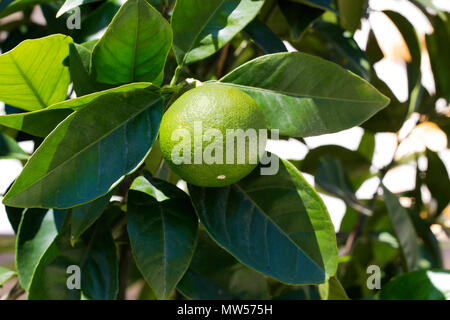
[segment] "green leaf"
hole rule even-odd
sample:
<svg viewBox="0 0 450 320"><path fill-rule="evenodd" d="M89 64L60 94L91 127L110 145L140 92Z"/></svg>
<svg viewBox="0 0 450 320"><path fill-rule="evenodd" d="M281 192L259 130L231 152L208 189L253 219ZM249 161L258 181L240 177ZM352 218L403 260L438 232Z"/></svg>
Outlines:
<svg viewBox="0 0 450 320"><path fill-rule="evenodd" d="M375 35L374 31L371 29L369 32L366 48L365 52L368 59L372 64L374 64L384 58L384 54L379 44Z"/></svg>
<svg viewBox="0 0 450 320"><path fill-rule="evenodd" d="M73 208L71 214L72 221L71 226L71 242L76 241L90 226L98 219L109 202L111 198L112 194L108 193L106 195L86 204L79 206Z"/></svg>
<svg viewBox="0 0 450 320"><path fill-rule="evenodd" d="M405 269L411 271L417 268L418 254L418 250L417 235L412 222L406 209L402 207L397 197L393 194L382 184L383 192L391 223L397 238L400 244L401 251Z"/></svg>
<svg viewBox="0 0 450 320"><path fill-rule="evenodd" d="M309 151L305 158L302 161L300 167L301 171L315 175L321 158L325 156L330 156L340 160L345 170L351 178L355 178L367 172L370 168L371 164L362 154L337 145L327 145L323 146L320 146Z"/></svg>
<svg viewBox="0 0 450 320"><path fill-rule="evenodd" d="M269 299L270 296L267 281L264 276L242 265L210 239L204 231L199 233L199 241L191 264L187 272L177 286L177 290L187 297L194 300L209 300L238 299Z"/></svg>
<svg viewBox="0 0 450 320"><path fill-rule="evenodd" d="M434 77L436 88L436 95L450 101L450 59L446 59L450 54L450 48L447 43L450 43L450 13L444 13L443 17L427 15L435 31L430 35L426 34L426 44L430 57L430 61Z"/></svg>
<svg viewBox="0 0 450 320"><path fill-rule="evenodd" d="M426 156L428 160L428 165L425 178L425 182L427 186L431 192L432 197L436 199L438 204L437 209L437 213L439 214L446 208L449 203L450 195L450 178L445 166L441 159L439 158L438 154L427 149L426 152Z"/></svg>
<svg viewBox="0 0 450 320"><path fill-rule="evenodd" d="M20 207L36 207L67 208L88 202L107 193L127 174L133 171L142 163L154 142L158 132L162 111L162 98L157 94L144 89L138 89L133 91L107 94L96 99L87 107L73 113L60 124L44 141L30 159L3 200L6 205Z"/></svg>
<svg viewBox="0 0 450 320"><path fill-rule="evenodd" d="M344 288L343 288L341 283L339 281L336 276L332 276L326 283L322 284L319 285L319 292L322 300L349 300L349 298L346 293Z"/></svg>
<svg viewBox="0 0 450 320"><path fill-rule="evenodd" d="M78 300L81 296L81 292L87 299L104 300L108 300L115 299L118 291L118 266L116 254L116 247L109 230L103 221L94 225L85 236L72 247L70 243L70 226L67 222L58 235L42 257L33 275L29 292L28 300ZM75 289L69 289L67 284L71 275L68 271L68 266L79 266L81 275L81 290Z"/></svg>
<svg viewBox="0 0 450 320"><path fill-rule="evenodd" d="M41 109L65 99L70 81L69 72L64 60L68 57L69 51L69 45L73 40L69 37L64 35L57 34L34 40L25 40L12 50L0 56L0 100L6 103L25 110L29 111Z"/></svg>
<svg viewBox="0 0 450 320"><path fill-rule="evenodd" d="M416 84L416 83L420 82L421 76L421 54L422 50L419 38L413 25L409 21L409 20L399 13L392 11L383 11L395 25L401 34L409 50L411 57L411 61L407 62L412 66L410 73L411 81L409 88L410 94Z"/></svg>
<svg viewBox="0 0 450 320"><path fill-rule="evenodd" d="M107 89L107 86L96 82L93 77L90 73L90 63L92 50L89 49L82 45L75 44L71 44L69 54L69 68L71 77L73 84L74 89L78 96L86 95L98 91Z"/></svg>
<svg viewBox="0 0 450 320"><path fill-rule="evenodd" d="M338 0L337 3L340 15L340 24L342 28L348 30L353 33L354 32L361 27L361 19L363 15L366 5L366 0Z"/></svg>
<svg viewBox="0 0 450 320"><path fill-rule="evenodd" d="M390 103L387 107L376 114L370 119L366 122L362 124L362 127L372 132L397 132L401 127L406 119L408 111L408 104L404 102L403 103L399 101L389 87L385 82L378 78L374 71L372 72L371 79L371 84L375 86L381 93L385 95L390 99Z"/></svg>
<svg viewBox="0 0 450 320"><path fill-rule="evenodd" d="M334 228L326 208L319 196L291 163L284 161L277 175L259 175L258 168L237 184L221 188L201 188L189 185L190 195L197 213L204 227L215 241L245 265L283 282L293 284L316 284L325 282L329 277L335 274L337 266L337 252Z"/></svg>
<svg viewBox="0 0 450 320"><path fill-rule="evenodd" d="M320 9L299 3L292 2L292 1L283 0L279 2L279 6L289 25L290 30L290 34L293 41L298 41L305 30L317 19L325 12L321 9Z"/></svg>
<svg viewBox="0 0 450 320"><path fill-rule="evenodd" d="M16 250L16 265L20 284L24 289L28 291L31 282L32 276L41 258L56 237L60 228L65 215L65 211L34 209L26 209L22 217L17 235Z"/></svg>
<svg viewBox="0 0 450 320"><path fill-rule="evenodd" d="M173 46L177 61L179 65L184 65L201 60L211 55L219 50L239 32L251 21L256 17L264 2L263 0L210 0L202 2L200 6L197 0L178 0L172 14L172 26L174 34L174 41Z"/></svg>
<svg viewBox="0 0 450 320"><path fill-rule="evenodd" d="M160 84L166 59L172 43L172 32L169 23L145 0L128 0L119 10L103 36L94 47L92 54L92 72L96 81L109 84L120 84L143 81L154 82Z"/></svg>
<svg viewBox="0 0 450 320"><path fill-rule="evenodd" d="M13 271L6 268L2 266L0 266L0 287L16 275L16 272Z"/></svg>
<svg viewBox="0 0 450 320"><path fill-rule="evenodd" d="M387 300L450 300L450 271L444 270L419 270L396 277L384 285L380 293L380 299Z"/></svg>
<svg viewBox="0 0 450 320"><path fill-rule="evenodd" d="M56 18L58 18L63 15L63 14L84 4L86 4L100 1L102 0L66 0L59 10L56 15Z"/></svg>
<svg viewBox="0 0 450 320"><path fill-rule="evenodd" d="M336 63L351 71L369 81L371 78L370 72L371 68L368 60L365 54L360 48L349 32L332 23L320 20L318 20L306 31L299 44L295 45L299 51L316 55L328 60Z"/></svg>
<svg viewBox="0 0 450 320"><path fill-rule="evenodd" d="M301 53L277 53L257 58L241 66L222 78L219 83L235 87L249 94L258 104L262 110L269 128L279 130L281 135L300 136L311 136L340 131L360 124L388 105L389 99L380 93L368 83L351 73L332 63L313 56Z"/></svg>
<svg viewBox="0 0 450 320"><path fill-rule="evenodd" d="M31 7L37 4L56 1L57 0L4 0L0 5L0 18L6 17L7 16L15 12L17 12Z"/></svg>
<svg viewBox="0 0 450 320"><path fill-rule="evenodd" d="M261 21L257 18L256 18L245 27L244 31L260 48L266 54L281 52L288 52L284 44L280 38L269 28Z"/></svg>
<svg viewBox="0 0 450 320"><path fill-rule="evenodd" d="M358 153L365 157L368 162L371 163L372 161L375 149L375 135L372 133L368 132L364 132L357 150Z"/></svg>
<svg viewBox="0 0 450 320"><path fill-rule="evenodd" d="M371 215L371 210L363 203L357 199L353 186L343 167L342 163L337 159L329 156L325 156L320 161L315 178L315 182L326 191L335 196L341 199L349 206L359 212L367 215Z"/></svg>
<svg viewBox="0 0 450 320"><path fill-rule="evenodd" d="M7 135L0 133L0 159L10 159L27 160L29 156L26 152L22 150L15 140Z"/></svg>
<svg viewBox="0 0 450 320"><path fill-rule="evenodd" d="M128 229L133 255L137 265L158 299L166 299L171 295L177 284L187 270L193 256L197 240L198 220L187 195L175 186L161 180L141 176L135 179L131 187L128 198Z"/></svg>

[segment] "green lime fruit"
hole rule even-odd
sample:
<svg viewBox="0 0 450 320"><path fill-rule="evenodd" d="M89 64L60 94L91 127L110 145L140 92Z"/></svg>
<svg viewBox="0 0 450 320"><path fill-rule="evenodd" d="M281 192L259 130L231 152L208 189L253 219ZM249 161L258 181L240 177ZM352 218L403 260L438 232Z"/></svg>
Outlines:
<svg viewBox="0 0 450 320"><path fill-rule="evenodd" d="M190 184L207 187L221 187L237 182L250 173L257 165L264 151L267 137L266 126L263 114L255 101L247 94L230 86L215 84L207 84L186 92L173 103L163 116L160 129L160 143L162 154L173 171Z"/></svg>

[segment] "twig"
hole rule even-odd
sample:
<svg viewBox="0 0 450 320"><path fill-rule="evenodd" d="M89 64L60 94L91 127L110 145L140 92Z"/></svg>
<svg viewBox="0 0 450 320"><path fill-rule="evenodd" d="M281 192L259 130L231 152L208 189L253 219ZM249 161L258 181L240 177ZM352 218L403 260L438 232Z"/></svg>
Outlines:
<svg viewBox="0 0 450 320"><path fill-rule="evenodd" d="M230 43L227 43L223 48L218 62L218 66L216 74L217 79L221 78L223 73L224 65L226 61L230 45Z"/></svg>
<svg viewBox="0 0 450 320"><path fill-rule="evenodd" d="M5 300L16 300L25 293L25 291L20 285L18 281L16 283L6 296Z"/></svg>

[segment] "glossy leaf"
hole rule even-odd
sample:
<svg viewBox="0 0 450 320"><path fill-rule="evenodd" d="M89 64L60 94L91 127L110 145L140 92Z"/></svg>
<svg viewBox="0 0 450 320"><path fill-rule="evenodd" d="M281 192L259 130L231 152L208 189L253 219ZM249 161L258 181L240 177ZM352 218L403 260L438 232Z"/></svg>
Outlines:
<svg viewBox="0 0 450 320"><path fill-rule="evenodd" d="M17 273L5 267L1 266L0 267L0 287L15 276L16 274Z"/></svg>
<svg viewBox="0 0 450 320"><path fill-rule="evenodd" d="M105 208L108 204L111 198L112 194L108 192L108 194L93 201L73 208L71 212L71 242L75 241L97 220L100 216Z"/></svg>
<svg viewBox="0 0 450 320"><path fill-rule="evenodd" d="M177 284L187 270L193 255L197 239L198 220L187 195L175 186L161 180L145 177L137 177L131 187L128 198L128 229L133 255L137 265L158 299L166 299L171 295Z"/></svg>
<svg viewBox="0 0 450 320"><path fill-rule="evenodd" d="M122 178L140 165L145 158L156 138L161 118L162 108L162 99L158 94L142 89L128 92L113 93L102 96L91 103L88 107L77 111L64 120L45 140L30 159L3 200L6 205L24 207L40 207L67 208L88 202L109 192Z"/></svg>
<svg viewBox="0 0 450 320"><path fill-rule="evenodd" d="M65 215L65 211L34 209L26 209L22 217L17 236L16 249L16 265L20 284L24 289L28 291L31 281L32 276L41 258L56 237L60 228Z"/></svg>
<svg viewBox="0 0 450 320"><path fill-rule="evenodd" d="M321 159L317 171L315 178L315 182L326 191L335 196L341 199L349 206L361 213L369 215L373 212L369 209L365 204L358 200L355 194L355 191L350 180L345 171L342 164L338 159L328 156Z"/></svg>
<svg viewBox="0 0 450 320"><path fill-rule="evenodd" d="M118 267L115 244L108 229L104 223L97 223L82 240L77 242L73 247L70 243L70 226L66 223L58 235L42 257L37 268L33 275L28 297L31 300L78 300L81 296L81 292L87 299L102 300L108 300L115 299L118 291ZM68 268L73 265L79 266L81 275L81 290L75 288L70 290L67 284L72 273L68 273Z"/></svg>
<svg viewBox="0 0 450 320"><path fill-rule="evenodd" d="M244 32L248 34L251 39L255 42L262 51L266 54L281 52L288 52L284 44L276 34L261 21L256 18L245 27Z"/></svg>
<svg viewBox="0 0 450 320"><path fill-rule="evenodd" d="M383 192L391 223L399 242L406 270L412 271L417 268L418 250L417 235L407 210L401 206L398 198L393 194L383 185Z"/></svg>
<svg viewBox="0 0 450 320"><path fill-rule="evenodd" d="M0 100L4 102L28 111L41 109L65 99L70 81L69 72L65 60L69 53L69 45L72 41L70 37L58 34L34 40L25 40L12 50L0 56Z"/></svg>
<svg viewBox="0 0 450 320"><path fill-rule="evenodd" d="M95 46L92 53L92 72L96 81L109 84L120 84L143 81L160 83L166 59L172 43L172 34L170 26L157 10L152 7L146 0L127 0L122 6L105 33Z"/></svg>
<svg viewBox="0 0 450 320"><path fill-rule="evenodd" d="M450 300L450 271L444 270L419 270L396 277L386 284L383 287L380 293L380 299L387 300Z"/></svg>
<svg viewBox="0 0 450 320"><path fill-rule="evenodd" d="M184 65L201 60L211 55L219 50L250 22L254 19L263 5L264 1L260 0L213 0L204 1L200 6L197 0L179 0L175 6L172 17L172 26L174 34L174 39L173 48L179 65Z"/></svg>
<svg viewBox="0 0 450 320"><path fill-rule="evenodd" d="M349 298L342 285L339 281L336 276L332 276L326 283L319 285L319 292L322 300L349 300Z"/></svg>
<svg viewBox="0 0 450 320"><path fill-rule="evenodd" d="M237 184L221 188L201 188L189 185L190 195L199 218L206 230L217 243L246 265L269 276L289 284L314 284L323 283L336 272L337 262L337 250L334 229L325 205L314 190L291 163L283 160L278 174L270 176L259 175L259 168Z"/></svg>
<svg viewBox="0 0 450 320"><path fill-rule="evenodd" d="M364 11L366 4L366 0L338 0L337 4L340 16L339 15L340 21L341 28L354 32L361 27L361 21Z"/></svg>
<svg viewBox="0 0 450 320"><path fill-rule="evenodd" d="M24 151L22 150L15 140L7 135L0 133L0 160L3 159L13 159L24 160L28 159L29 155Z"/></svg>
<svg viewBox="0 0 450 320"><path fill-rule="evenodd" d="M221 79L219 83L235 87L249 94L258 104L262 110L269 128L280 130L280 134L294 136L310 136L340 131L360 124L365 121L387 105L389 100L370 85L358 77L336 65L316 57L301 53L278 53L257 58L236 69Z"/></svg>
<svg viewBox="0 0 450 320"><path fill-rule="evenodd" d="M251 299L269 299L269 289L266 280L264 276L242 265L224 250L211 240L205 232L199 233L199 240L196 251L190 266L186 273L178 285L177 290L187 297L194 300Z"/></svg>

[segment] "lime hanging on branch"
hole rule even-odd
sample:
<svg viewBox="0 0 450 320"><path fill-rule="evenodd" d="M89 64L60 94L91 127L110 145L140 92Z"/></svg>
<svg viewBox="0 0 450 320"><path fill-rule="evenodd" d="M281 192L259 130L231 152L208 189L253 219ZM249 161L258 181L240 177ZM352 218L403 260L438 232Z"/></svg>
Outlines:
<svg viewBox="0 0 450 320"><path fill-rule="evenodd" d="M215 84L207 84L191 90L184 94L174 102L163 116L160 131L160 144L163 155L174 172L189 183L199 186L212 187L218 187L227 185L237 182L250 173L257 165L265 149L267 137L266 126L263 114L254 100L247 94L233 87Z"/></svg>

